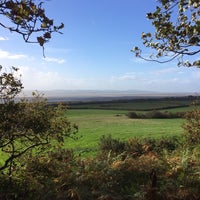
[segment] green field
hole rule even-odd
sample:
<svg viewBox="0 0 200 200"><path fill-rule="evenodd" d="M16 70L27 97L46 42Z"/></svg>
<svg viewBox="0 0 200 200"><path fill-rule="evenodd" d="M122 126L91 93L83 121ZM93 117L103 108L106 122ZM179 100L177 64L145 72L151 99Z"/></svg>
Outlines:
<svg viewBox="0 0 200 200"><path fill-rule="evenodd" d="M181 112L185 112L191 110L193 107L192 103L198 98L196 97L188 96L186 97L172 97L156 98L144 99L122 100L103 101L83 102L78 102L70 103L68 111L66 115L70 121L77 124L79 128L79 132L78 135L79 139L75 141L71 139L67 139L65 143L65 147L74 149L76 152L90 154L97 152L99 140L103 135L110 135L114 138L122 140L127 140L134 137L141 138L156 138L156 139L169 137L176 136L180 136L183 132L182 126L185 120L180 118L170 119L131 119L127 117L128 112L132 111L140 113L143 113L156 110L163 112L167 111L172 113Z"/></svg>
<svg viewBox="0 0 200 200"><path fill-rule="evenodd" d="M76 123L79 127L79 134L78 132L79 139L74 141L70 139L66 139L66 147L71 148L80 153L92 154L95 153L98 147L98 142L102 135L112 135L113 138L117 138L123 140L136 137L143 138L164 138L172 136L176 136L180 135L183 131L182 129L183 119L129 119L126 115L128 111L124 110L111 110L89 109L71 109L67 111L67 115L70 121ZM173 109L173 111L177 111L177 109Z"/></svg>

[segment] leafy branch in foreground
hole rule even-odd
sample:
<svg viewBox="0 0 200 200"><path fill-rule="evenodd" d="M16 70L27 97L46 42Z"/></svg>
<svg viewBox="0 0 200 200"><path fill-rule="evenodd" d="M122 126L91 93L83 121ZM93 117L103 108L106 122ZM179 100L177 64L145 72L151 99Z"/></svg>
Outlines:
<svg viewBox="0 0 200 200"><path fill-rule="evenodd" d="M200 0L161 0L158 2L162 5L156 7L155 11L151 13L147 13L147 19L151 20L152 24L155 28L155 34L143 32L141 37L143 41L144 46L152 49L155 54L151 54L148 58L142 56L142 50L138 47L134 47L131 51L135 53L135 56L143 59L149 61L154 61L160 63L164 63L169 62L175 59L179 59L178 60L177 66L184 66L191 67L193 66L200 67L200 61L198 57L200 50ZM193 58L193 61L186 60L188 57Z"/></svg>
<svg viewBox="0 0 200 200"><path fill-rule="evenodd" d="M0 22L0 26L9 30L12 32L15 32L23 36L24 41L30 43L39 43L39 45L43 47L45 43L49 41L51 38L53 32L61 33L60 31L64 26L63 22L58 26L54 25L54 21L48 17L47 16L42 6L44 2L35 3L35 1L33 0L0 0L0 15L10 20L1 20ZM44 34L39 35L37 34L42 33Z"/></svg>
<svg viewBox="0 0 200 200"><path fill-rule="evenodd" d="M4 157L2 166L0 164L0 171L5 169L9 169L9 174L13 173L12 172L12 167L16 165L15 160L19 158L26 153L34 150L34 152L47 149L57 144L63 144L65 137L73 137L73 134L76 134L77 130L77 126L70 123L66 117L66 108L61 105L55 107L48 105L47 100L41 95L34 92L30 101L24 98L17 102L13 99L20 91L22 87L20 79L14 78L14 74L5 72L0 76L7 80L6 86L9 88L4 90L3 101L0 105L0 147L1 153ZM0 84L0 90L4 89L4 85ZM14 69L15 71L18 69Z"/></svg>
<svg viewBox="0 0 200 200"><path fill-rule="evenodd" d="M9 73L5 72L3 72L2 73L3 68L4 67L0 66L0 72L2 72L0 75L0 99L1 103L7 103L5 102L12 100L10 99L14 99L15 96L20 93L23 88L21 81L17 76L18 68L12 67Z"/></svg>

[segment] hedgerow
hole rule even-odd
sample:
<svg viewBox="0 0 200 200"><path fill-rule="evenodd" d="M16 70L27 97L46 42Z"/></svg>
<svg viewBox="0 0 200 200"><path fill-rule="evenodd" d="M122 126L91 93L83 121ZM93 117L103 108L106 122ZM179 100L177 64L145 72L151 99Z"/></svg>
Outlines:
<svg viewBox="0 0 200 200"><path fill-rule="evenodd" d="M183 118L185 116L185 112L178 112L174 113L166 111L164 112L156 110L152 111L150 111L143 113L138 113L134 111L132 111L128 112L127 116L132 119L168 119L179 118Z"/></svg>

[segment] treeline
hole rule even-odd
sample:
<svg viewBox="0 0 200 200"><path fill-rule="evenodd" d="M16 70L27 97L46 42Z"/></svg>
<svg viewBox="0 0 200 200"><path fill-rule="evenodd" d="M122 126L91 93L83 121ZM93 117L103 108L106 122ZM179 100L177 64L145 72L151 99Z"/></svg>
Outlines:
<svg viewBox="0 0 200 200"><path fill-rule="evenodd" d="M177 112L173 113L168 111L162 112L163 111L153 110L155 111L151 111L143 113L139 113L132 111L128 112L127 116L132 119L165 119L180 118L184 118L185 114L185 112Z"/></svg>

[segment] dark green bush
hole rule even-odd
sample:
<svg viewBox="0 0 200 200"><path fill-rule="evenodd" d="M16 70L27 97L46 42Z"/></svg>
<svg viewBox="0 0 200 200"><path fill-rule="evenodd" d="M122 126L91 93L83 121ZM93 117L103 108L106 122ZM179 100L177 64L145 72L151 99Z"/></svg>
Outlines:
<svg viewBox="0 0 200 200"><path fill-rule="evenodd" d="M160 119L169 118L168 113L164 113L159 111L149 111L151 112L147 112L145 116L147 118L156 118Z"/></svg>
<svg viewBox="0 0 200 200"><path fill-rule="evenodd" d="M159 154L162 154L163 150L167 150L167 151L171 152L175 150L179 147L180 147L183 141L178 137L173 137L157 139L150 138L142 139L136 138L132 138L127 141L120 141L119 139L115 139L110 135L106 136L103 136L100 138L99 147L100 154L111 153L115 155L117 155L123 153L124 156L140 156L147 153L152 152Z"/></svg>
<svg viewBox="0 0 200 200"><path fill-rule="evenodd" d="M194 106L196 107L192 110L186 113L185 118L185 122L183 126L184 130L184 134L187 144L191 146L195 145L199 145L200 143L200 108L198 106Z"/></svg>
<svg viewBox="0 0 200 200"><path fill-rule="evenodd" d="M145 150L143 145L144 145L142 141L140 139L136 138L131 138L133 139L129 139L126 143L126 146L125 147L127 155L130 155L135 157L136 156L140 156L145 153Z"/></svg>
<svg viewBox="0 0 200 200"><path fill-rule="evenodd" d="M133 111L129 112L128 112L127 116L130 118L135 119L164 119L179 118L183 118L185 116L185 112L178 112L174 113L170 112L167 111L163 112L156 110L152 111L150 111L143 114L134 112Z"/></svg>
<svg viewBox="0 0 200 200"><path fill-rule="evenodd" d="M134 119L140 118L139 114L135 112L128 112L127 116L130 118L136 118Z"/></svg>
<svg viewBox="0 0 200 200"><path fill-rule="evenodd" d="M166 150L170 152L171 152L175 150L179 147L180 147L183 141L178 137L169 137L169 138L153 139L146 139L142 142L145 144L148 146L149 146L149 150L153 151L157 153L162 153L164 149L165 150Z"/></svg>
<svg viewBox="0 0 200 200"><path fill-rule="evenodd" d="M130 139L125 143L125 148L127 155L140 156L144 154L150 153L150 152L158 154L162 154L163 150L167 150L167 151L171 152L175 150L182 145L181 144L180 138L176 137L171 137L173 138L168 138L154 139L150 138L144 139L140 139L136 138Z"/></svg>
<svg viewBox="0 0 200 200"><path fill-rule="evenodd" d="M104 151L109 152L110 150L110 152L118 154L124 152L125 150L125 142L118 140L120 139L115 139L110 135L106 136L104 135L100 138L99 145L100 152L106 152Z"/></svg>

